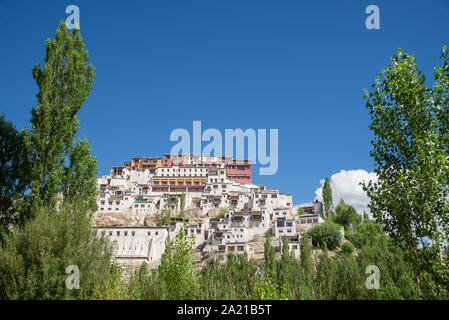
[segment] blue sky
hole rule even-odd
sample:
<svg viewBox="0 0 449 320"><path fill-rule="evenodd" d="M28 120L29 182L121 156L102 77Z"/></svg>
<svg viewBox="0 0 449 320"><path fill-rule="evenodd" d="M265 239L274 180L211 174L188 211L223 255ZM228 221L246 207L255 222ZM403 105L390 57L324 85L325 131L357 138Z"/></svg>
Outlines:
<svg viewBox="0 0 449 320"><path fill-rule="evenodd" d="M396 0L287 1L211 0L173 1L0 1L0 110L18 129L28 125L31 109L36 103L37 88L31 74L31 67L45 58L45 38L54 37L59 20L66 20L65 8L72 4L79 6L81 31L96 72L92 90L79 115L81 122L79 136L88 138L99 161L99 174L107 174L111 166L118 165L134 156L159 156L168 152L174 144L168 138L174 128L184 128L192 132L192 121L201 119L203 128L217 128L224 134L225 128L279 129L279 170L274 176L258 176L257 165L253 171L253 181L258 184L265 184L293 194L295 204L313 200L321 179L344 170L372 170L373 164L369 154L372 135L368 128L369 116L362 98L362 89L369 87L378 72L385 68L398 47L414 55L422 69L431 78L433 67L438 64L442 46L449 45L449 0L414 1ZM365 7L375 3L380 9L380 30L366 30L365 25Z"/></svg>

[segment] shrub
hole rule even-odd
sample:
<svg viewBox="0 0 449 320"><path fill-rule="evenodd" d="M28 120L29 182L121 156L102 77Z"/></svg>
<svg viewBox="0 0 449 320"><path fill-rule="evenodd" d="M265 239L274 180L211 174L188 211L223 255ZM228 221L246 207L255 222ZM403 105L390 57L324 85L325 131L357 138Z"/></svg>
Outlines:
<svg viewBox="0 0 449 320"><path fill-rule="evenodd" d="M342 253L347 255L351 255L355 250L355 249L354 245L350 242L344 242L342 246Z"/></svg>
<svg viewBox="0 0 449 320"><path fill-rule="evenodd" d="M356 225L360 223L362 219L354 207L346 203L345 203L343 199L341 199L336 208L335 213L334 221L339 224L343 226L344 226L345 230L349 229L351 225L352 226Z"/></svg>
<svg viewBox="0 0 449 320"><path fill-rule="evenodd" d="M345 237L355 245L359 249L365 246L372 246L382 241L385 236L382 232L382 228L379 224L368 221L364 222L356 226L354 230L349 232L345 233Z"/></svg>
<svg viewBox="0 0 449 320"><path fill-rule="evenodd" d="M341 242L342 238L340 231L340 226L328 219L324 223L314 226L310 232L314 243L319 245L323 247L325 243L329 249L331 249L339 246Z"/></svg>
<svg viewBox="0 0 449 320"><path fill-rule="evenodd" d="M95 230L91 228L89 216L81 212L74 206L65 204L60 210L52 209L39 209L35 218L27 221L23 227L13 226L0 248L0 299L102 299L110 285L109 281L111 270L111 247L109 241L104 237L98 237ZM70 275L66 273L67 267L72 265L78 267L79 273L79 289L70 289L66 288L66 282Z"/></svg>

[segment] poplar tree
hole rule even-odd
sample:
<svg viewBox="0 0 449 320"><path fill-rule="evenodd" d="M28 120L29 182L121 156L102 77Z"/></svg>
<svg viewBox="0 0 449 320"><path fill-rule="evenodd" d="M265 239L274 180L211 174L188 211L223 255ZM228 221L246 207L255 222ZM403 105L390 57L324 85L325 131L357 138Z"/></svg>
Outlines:
<svg viewBox="0 0 449 320"><path fill-rule="evenodd" d="M276 273L276 267L275 252L274 248L271 243L271 237L269 233L267 233L266 238L266 240L264 246L264 253L265 269L265 273L273 277Z"/></svg>
<svg viewBox="0 0 449 320"><path fill-rule="evenodd" d="M324 203L325 209L328 217L331 217L332 215L333 203L332 190L330 186L330 182L328 177L326 177L325 180L322 191L322 196Z"/></svg>
<svg viewBox="0 0 449 320"><path fill-rule="evenodd" d="M314 266L311 255L312 251L311 245L308 237L307 233L304 232L301 237L300 248L300 254L301 276L303 280L302 282L303 284L301 298L309 299L313 297L314 291L313 293L314 273Z"/></svg>
<svg viewBox="0 0 449 320"><path fill-rule="evenodd" d="M165 298L170 300L177 299L195 299L198 294L198 277L195 265L195 259L193 251L193 247L194 241L193 237L188 235L187 225L184 223L180 228L176 235L175 239L171 242L170 239L166 245L166 249L161 259L161 264L158 269L163 283Z"/></svg>
<svg viewBox="0 0 449 320"><path fill-rule="evenodd" d="M93 67L87 64L88 56L78 29L68 34L65 23L61 22L54 38L46 41L47 55L43 67L36 65L33 69L33 75L39 87L38 104L32 111L30 134L23 133L25 143L21 144L21 134L15 133L11 127L5 127L9 141L15 142L17 145L9 145L12 157L8 176L17 178L19 188L3 179L1 183L6 183L8 189L20 194L22 185L31 188L30 201L27 212L33 214L21 224L10 223L0 245L0 299L95 299L122 296L120 288L119 274L110 264L112 249L110 242L103 236L97 236L97 230L91 228L90 212L95 209L97 160L92 157L89 143L85 140L75 140L79 122L76 114L90 91L93 75ZM68 274L66 272L68 266L76 267L79 272L79 289L67 287ZM14 176L15 162L26 162L18 174ZM56 207L57 193L62 193L65 200Z"/></svg>
<svg viewBox="0 0 449 320"><path fill-rule="evenodd" d="M75 135L79 128L79 121L77 114L89 94L92 84L94 74L92 64L87 63L89 56L79 30L75 29L68 34L65 22L61 20L55 39L46 39L46 57L43 65L36 64L31 72L39 88L36 107L31 110L31 133L26 140L26 144L29 150L32 204L33 209L43 205L52 206L56 205L56 196L60 191L70 198L75 194L82 196L91 197L95 196L91 186L92 173L95 174L92 168L95 161L87 150L87 143L82 141L75 142ZM79 187L84 182L88 182L88 187L84 190ZM67 169L65 164L69 158L71 165ZM87 172L80 172L86 166ZM78 187L73 187L76 179Z"/></svg>
<svg viewBox="0 0 449 320"><path fill-rule="evenodd" d="M372 156L374 160L374 171L378 177L378 181L366 183L364 187L371 201L369 207L375 218L382 223L388 234L400 245L407 250L418 265L425 270L429 270L449 287L449 265L447 257L440 253L448 250L449 236L449 190L448 186L449 176L449 51L445 46L441 56L442 66L435 68L434 76L435 82L433 87L427 87L425 76L418 67L413 56L406 53L401 49L392 58L392 63L378 75L370 90L365 91L366 104L371 116L370 128L374 133Z"/></svg>

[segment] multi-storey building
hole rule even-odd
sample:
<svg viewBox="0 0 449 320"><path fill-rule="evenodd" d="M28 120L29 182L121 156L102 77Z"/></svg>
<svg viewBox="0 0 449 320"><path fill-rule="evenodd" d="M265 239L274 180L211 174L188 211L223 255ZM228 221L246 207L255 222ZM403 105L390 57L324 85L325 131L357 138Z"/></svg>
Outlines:
<svg viewBox="0 0 449 320"><path fill-rule="evenodd" d="M96 214L102 217L115 214L132 217L131 221L140 221L141 227L102 227L98 229L115 242L114 257L121 262L154 262L160 258L165 249L165 241L168 235L172 240L179 231L182 224L187 224L187 233L194 238L194 248L202 248L203 252L216 251L216 256L225 261L228 253L241 254L246 252L250 257L255 251L248 243L261 238L254 236L266 234L270 229L274 237L282 238L287 237L290 249L296 253L299 248L299 237L296 231L296 225L308 225L322 222L323 207L321 202L315 202L303 209L308 213L299 217L294 216L292 195L283 193L278 190L252 184L250 161L240 161L224 156L165 155L161 157L149 157L133 158L122 166L112 167L109 175L98 178L99 196L97 201L98 207ZM166 227L147 227L147 218L157 214L161 214L167 210L172 211L172 217ZM178 216L182 208L179 200L182 194L184 209L191 209L202 218L193 222Z"/></svg>

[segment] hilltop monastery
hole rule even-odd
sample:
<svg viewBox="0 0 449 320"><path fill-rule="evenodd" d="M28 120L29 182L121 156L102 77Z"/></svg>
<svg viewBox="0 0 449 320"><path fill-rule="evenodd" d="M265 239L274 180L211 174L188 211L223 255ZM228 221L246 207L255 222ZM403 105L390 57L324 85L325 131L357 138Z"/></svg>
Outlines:
<svg viewBox="0 0 449 320"><path fill-rule="evenodd" d="M98 210L94 215L93 223L98 232L108 237L114 244L114 257L117 262L125 264L138 264L145 262L151 267L157 266L165 249L167 237L174 238L181 225L187 223L188 232L194 239L194 250L203 261L218 259L225 262L229 253L238 254L246 253L249 258L263 257L263 243L268 232L272 235L272 241L280 251L281 241L286 236L291 251L298 255L299 251L301 231L306 230L316 223L322 223L325 215L323 203L316 201L304 207L304 214L298 216L293 209L292 195L283 193L278 190L252 184L251 163L246 160L240 161L224 156L165 155L161 158L135 158L119 167L112 167L109 175L101 176L97 181L100 192L97 202Z"/></svg>

